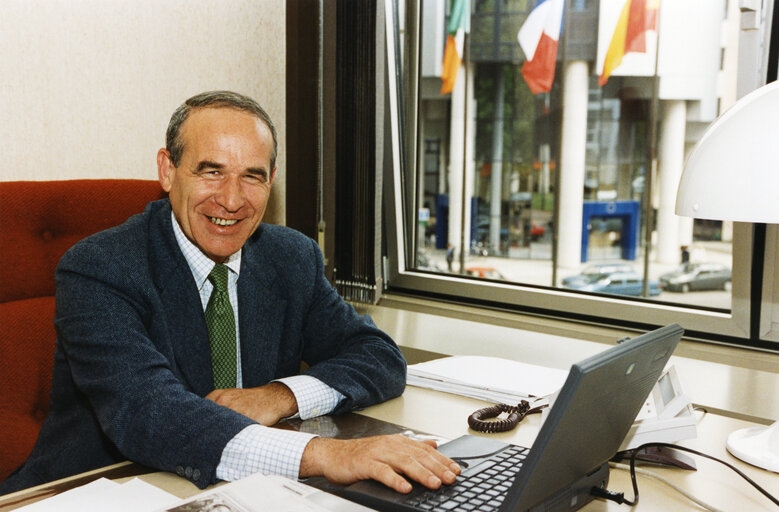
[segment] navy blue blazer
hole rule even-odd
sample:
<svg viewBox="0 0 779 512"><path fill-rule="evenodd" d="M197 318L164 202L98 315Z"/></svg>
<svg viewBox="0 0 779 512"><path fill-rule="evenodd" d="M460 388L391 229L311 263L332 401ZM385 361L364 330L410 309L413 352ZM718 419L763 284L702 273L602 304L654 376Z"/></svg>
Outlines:
<svg viewBox="0 0 779 512"><path fill-rule="evenodd" d="M204 398L213 389L209 342L202 305L193 277L174 237L168 199L150 203L145 211L121 225L80 241L62 257L56 272L56 347L50 410L29 460L0 485L0 495L127 459L158 469L192 468L190 480L201 488L215 482L215 471L226 443L253 420ZM243 387L258 387L274 379L299 374L301 360L310 366L305 371L346 396L334 413L367 406L401 395L405 384L405 362L395 343L366 316L359 316L324 278L322 255L314 241L287 227L262 224L243 247L238 291Z"/></svg>

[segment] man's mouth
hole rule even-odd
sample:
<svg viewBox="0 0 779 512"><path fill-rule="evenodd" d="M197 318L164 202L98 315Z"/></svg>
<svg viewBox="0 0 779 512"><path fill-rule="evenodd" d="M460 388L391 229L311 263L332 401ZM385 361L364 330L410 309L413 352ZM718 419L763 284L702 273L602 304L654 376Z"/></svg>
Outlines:
<svg viewBox="0 0 779 512"><path fill-rule="evenodd" d="M208 219L213 223L220 226L231 226L238 222L238 220L236 219L231 220L215 217L210 217L209 215Z"/></svg>

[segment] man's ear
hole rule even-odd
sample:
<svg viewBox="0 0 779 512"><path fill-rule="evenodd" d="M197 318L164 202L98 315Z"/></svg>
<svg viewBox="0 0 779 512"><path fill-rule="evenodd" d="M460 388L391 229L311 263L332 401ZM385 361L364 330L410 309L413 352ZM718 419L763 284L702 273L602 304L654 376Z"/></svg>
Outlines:
<svg viewBox="0 0 779 512"><path fill-rule="evenodd" d="M169 192L172 187L173 175L175 172L175 167L172 162L169 151L162 147L158 152L157 155L158 179L164 191Z"/></svg>
<svg viewBox="0 0 779 512"><path fill-rule="evenodd" d="M275 165L271 172L269 182L269 184L273 185L272 184L274 180L276 175L277 168Z"/></svg>

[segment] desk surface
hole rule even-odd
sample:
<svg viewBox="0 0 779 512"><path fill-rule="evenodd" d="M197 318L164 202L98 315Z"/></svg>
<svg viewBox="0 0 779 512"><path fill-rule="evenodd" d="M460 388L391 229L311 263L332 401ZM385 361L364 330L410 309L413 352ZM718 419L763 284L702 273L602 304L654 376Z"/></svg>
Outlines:
<svg viewBox="0 0 779 512"><path fill-rule="evenodd" d="M480 401L408 386L405 394L400 398L366 409L362 414L404 425L416 431L433 433L451 439L467 433L481 435L469 429L466 420L468 415L485 404ZM726 509L731 508L751 511L776 510L774 505L732 471L717 463L696 456L697 471L693 472L666 468L650 468L676 485L711 504ZM779 475L746 464L731 456L724 447L729 432L755 425L752 423L709 413L699 417L698 438L678 443L726 461L734 465L774 495L779 494ZM699 507L666 486L652 479L638 475L640 500L637 510L701 511ZM540 425L540 416L528 416L516 430L510 432L489 435L494 438L520 445L531 446ZM608 489L625 493L626 497L633 498L629 472L613 468ZM624 506L598 500L582 508L586 512L626 510Z"/></svg>
<svg viewBox="0 0 779 512"><path fill-rule="evenodd" d="M486 404L476 400L408 386L403 397L360 411L360 415L332 419L327 417L296 423L297 429L320 432L324 435L345 437L402 431L407 428L419 433L430 433L449 439L468 433L482 435L469 430L466 421L467 415ZM703 500L718 507L753 511L776 510L772 504L733 472L718 464L699 458L696 460L699 470L695 472L664 468L652 468L655 472ZM200 492L191 482L170 473L152 472L132 463L122 463L111 467L0 498L0 512L9 511L51 494L102 476L121 480L140 474L141 478L182 498ZM748 422L709 413L700 418L697 439L679 443L725 460L738 467L751 478L774 494L779 494L779 475L752 467L730 456L725 449L725 440L730 431L754 425ZM649 478L639 475L640 502L636 510L651 510L697 511L701 509L665 485ZM489 435L494 438L530 447L540 425L540 416L529 416L512 432ZM609 488L632 497L630 478L626 471L614 469L611 473ZM581 510L589 512L626 510L615 503L596 500ZM378 422L360 421L360 416L382 420Z"/></svg>
<svg viewBox="0 0 779 512"><path fill-rule="evenodd" d="M538 365L568 370L572 364L602 351L625 334L609 333L589 333L578 338L523 329L500 324L497 320L490 323L388 307L360 305L359 312L370 314L378 326L389 334L398 342L411 363L445 355L479 355L500 357ZM686 393L695 404L722 415L769 425L779 417L779 354L755 353L743 350L690 342L683 339L671 359L671 364L675 365ZM742 367L735 364L740 357L762 360L761 369ZM716 352L720 362L707 361L696 357L705 351Z"/></svg>

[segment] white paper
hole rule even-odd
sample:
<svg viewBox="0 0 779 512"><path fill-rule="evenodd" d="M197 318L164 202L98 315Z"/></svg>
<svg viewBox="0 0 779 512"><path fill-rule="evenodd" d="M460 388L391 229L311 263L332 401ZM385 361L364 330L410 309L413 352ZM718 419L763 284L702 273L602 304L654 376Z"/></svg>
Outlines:
<svg viewBox="0 0 779 512"><path fill-rule="evenodd" d="M105 478L101 478L88 484L63 492L52 497L20 508L15 510L22 512L41 512L74 510L80 500L85 499L89 496L121 485Z"/></svg>
<svg viewBox="0 0 779 512"><path fill-rule="evenodd" d="M77 510L81 512L103 512L107 511L116 512L151 512L161 507L169 506L181 501L178 497L142 480L135 478L123 484L92 497L90 501L82 502Z"/></svg>
<svg viewBox="0 0 779 512"><path fill-rule="evenodd" d="M118 512L150 512L159 508L169 506L181 500L179 498L141 480L134 479L121 485L108 479L102 478L90 483L62 493L52 497L21 508L16 510L23 512L103 512L107 511Z"/></svg>
<svg viewBox="0 0 779 512"><path fill-rule="evenodd" d="M513 398L526 399L532 397L549 397L561 388L569 372L563 370L528 364L500 358L483 356L451 356L409 366L407 384L434 389L495 402L518 401Z"/></svg>

